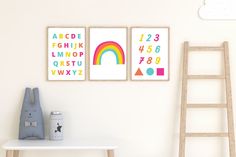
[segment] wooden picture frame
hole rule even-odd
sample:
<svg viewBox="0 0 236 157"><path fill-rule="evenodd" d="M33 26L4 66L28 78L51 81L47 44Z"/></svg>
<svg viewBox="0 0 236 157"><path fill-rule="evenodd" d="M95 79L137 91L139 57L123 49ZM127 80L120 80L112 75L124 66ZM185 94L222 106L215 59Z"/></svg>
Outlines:
<svg viewBox="0 0 236 157"><path fill-rule="evenodd" d="M138 81L169 81L169 45L170 31L169 27L131 27L130 32L130 39L131 67L131 80Z"/></svg>
<svg viewBox="0 0 236 157"><path fill-rule="evenodd" d="M47 50L48 56L48 80L59 80L82 81L86 80L86 27L67 27L51 26L47 28L48 40L48 46Z"/></svg>
<svg viewBox="0 0 236 157"><path fill-rule="evenodd" d="M128 51L128 28L126 27L89 27L89 80L98 81L127 81L127 65Z"/></svg>

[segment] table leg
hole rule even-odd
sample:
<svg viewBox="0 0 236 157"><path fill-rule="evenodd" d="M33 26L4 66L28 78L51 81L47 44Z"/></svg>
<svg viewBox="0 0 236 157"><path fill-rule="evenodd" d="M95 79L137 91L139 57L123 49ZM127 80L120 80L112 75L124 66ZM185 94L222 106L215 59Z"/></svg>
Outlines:
<svg viewBox="0 0 236 157"><path fill-rule="evenodd" d="M14 150L13 155L13 157L19 157L19 150Z"/></svg>
<svg viewBox="0 0 236 157"><path fill-rule="evenodd" d="M107 156L110 157L114 157L114 150L107 150Z"/></svg>
<svg viewBox="0 0 236 157"><path fill-rule="evenodd" d="M6 153L6 157L13 157L13 150L7 150Z"/></svg>

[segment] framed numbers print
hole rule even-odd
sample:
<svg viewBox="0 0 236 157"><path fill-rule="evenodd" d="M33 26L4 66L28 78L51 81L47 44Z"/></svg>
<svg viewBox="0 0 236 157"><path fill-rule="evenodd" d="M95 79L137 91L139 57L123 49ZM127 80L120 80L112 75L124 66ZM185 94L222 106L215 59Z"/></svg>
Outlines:
<svg viewBox="0 0 236 157"><path fill-rule="evenodd" d="M86 44L85 36L86 32L85 28L63 28L49 27L48 30L48 80L85 80L85 58L86 54L85 50Z"/></svg>
<svg viewBox="0 0 236 157"><path fill-rule="evenodd" d="M90 59L89 65L90 69L89 72L90 80L127 80L127 28L125 27L91 27L89 33L89 61Z"/></svg>
<svg viewBox="0 0 236 157"><path fill-rule="evenodd" d="M139 27L135 28L131 28L131 54L132 58L131 63L131 74L132 80L169 80L169 28L167 27Z"/></svg>

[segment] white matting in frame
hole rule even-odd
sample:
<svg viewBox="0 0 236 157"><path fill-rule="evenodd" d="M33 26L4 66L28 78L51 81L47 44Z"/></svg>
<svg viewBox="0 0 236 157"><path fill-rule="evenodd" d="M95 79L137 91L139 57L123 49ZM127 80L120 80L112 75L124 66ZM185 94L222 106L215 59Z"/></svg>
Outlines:
<svg viewBox="0 0 236 157"><path fill-rule="evenodd" d="M90 27L89 32L89 44L90 42L89 49L89 53L90 57L89 58L90 75L90 80L127 80L127 28L125 27Z"/></svg>
<svg viewBox="0 0 236 157"><path fill-rule="evenodd" d="M134 27L132 28L131 29L131 54L132 58L131 65L131 74L132 80L165 80L169 80L169 28L167 27Z"/></svg>
<svg viewBox="0 0 236 157"><path fill-rule="evenodd" d="M86 54L85 50L86 44L85 42L86 30L84 27L73 28L61 27L49 27L48 30L48 80L85 80L85 58Z"/></svg>

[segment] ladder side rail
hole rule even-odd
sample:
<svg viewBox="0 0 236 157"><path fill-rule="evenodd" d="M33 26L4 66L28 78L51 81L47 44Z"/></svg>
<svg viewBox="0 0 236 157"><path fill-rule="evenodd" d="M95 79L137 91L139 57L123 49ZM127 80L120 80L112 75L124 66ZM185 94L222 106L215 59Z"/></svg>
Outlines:
<svg viewBox="0 0 236 157"><path fill-rule="evenodd" d="M226 79L225 80L226 91L227 109L227 115L228 125L229 143L229 147L230 157L235 157L235 144L234 127L233 115L232 102L231 84L230 75L230 70L229 59L229 55L228 42L224 42L224 66L225 64L224 69Z"/></svg>
<svg viewBox="0 0 236 157"><path fill-rule="evenodd" d="M186 130L186 119L187 101L187 84L188 66L188 54L189 44L188 42L184 42L184 49L183 60L182 81L182 88L181 103L181 107L180 124L180 132L179 149L179 157L185 157L185 150L186 136L185 138Z"/></svg>

